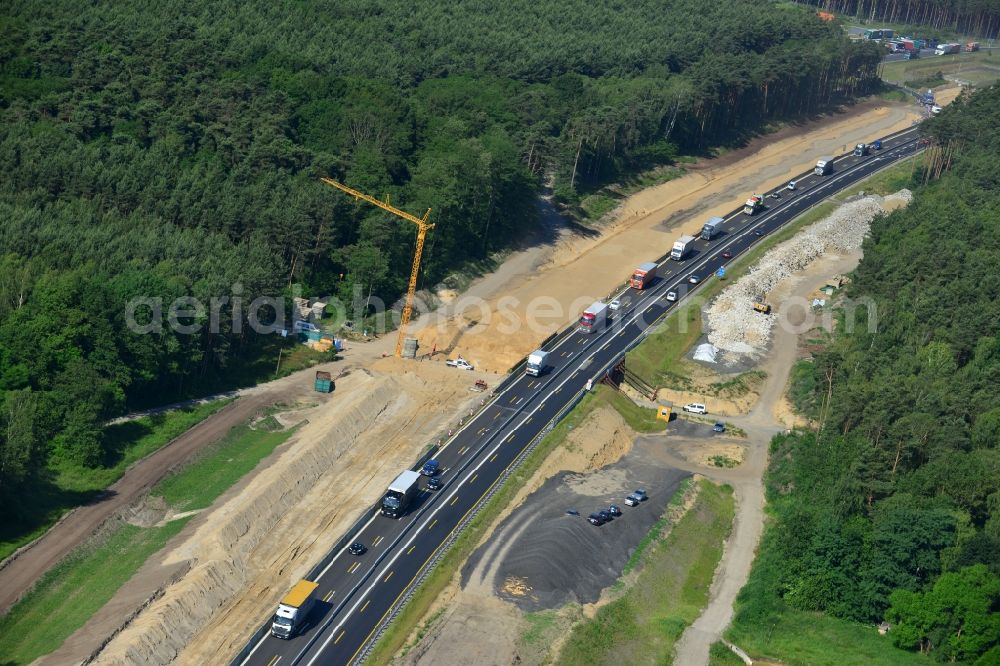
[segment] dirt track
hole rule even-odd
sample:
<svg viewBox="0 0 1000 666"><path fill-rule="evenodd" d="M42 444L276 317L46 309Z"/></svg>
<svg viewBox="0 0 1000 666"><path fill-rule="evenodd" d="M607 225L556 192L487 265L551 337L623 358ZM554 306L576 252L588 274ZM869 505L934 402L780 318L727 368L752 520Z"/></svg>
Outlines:
<svg viewBox="0 0 1000 666"><path fill-rule="evenodd" d="M710 645L720 638L732 619L735 599L747 580L763 528L765 503L763 475L767 465L767 451L772 436L784 430L782 421L784 393L790 371L798 356L798 334L788 326L776 326L770 354L761 367L767 370L768 376L759 401L747 416L726 418L747 432L749 446L744 464L734 469L721 469L695 464L678 457L673 460L674 464L687 471L701 474L711 479L728 483L734 487L737 503L737 510L731 535L712 583L709 602L699 618L686 630L677 644L674 664L681 666L708 665ZM861 256L859 252L851 255L820 258L801 274L785 280L770 296L780 304L777 312L793 326L800 326L806 315L800 308L785 311L785 301L802 299L824 284L830 275L849 273L857 265Z"/></svg>
<svg viewBox="0 0 1000 666"><path fill-rule="evenodd" d="M752 172L757 180L780 180L815 158L815 153L832 143L849 142L851 137L889 131L910 120L912 109L900 107L857 108L844 116L793 130L774 147L770 138L718 161L720 169L710 167L688 177L639 194L627 201L621 219L600 238L562 238L557 245L527 250L532 256L517 254L496 272L469 288L487 299L515 289L518 284L527 287L519 293L524 303L540 289L547 294L556 286L565 292L567 302L586 285L593 287L594 270L601 269L596 281L616 284L623 252L629 264L638 248L663 245L667 234L678 233L685 225L700 224L701 217L731 204L736 189L751 186L744 182ZM311 376L311 369L245 392L239 400L149 458L137 464L110 490L113 494L99 502L75 511L0 572L0 608L6 608L40 576L74 547L88 538L104 521L156 483L166 471L268 405L298 392ZM365 366L386 351L391 352L395 336L386 336L368 345L356 345L345 354L350 365ZM502 337L504 346L513 350L506 355L516 357L522 351L514 349L509 336ZM764 159L764 171L750 169L744 156L757 163ZM689 216L691 202L707 205ZM427 349L434 338L420 337ZM528 350L535 343L533 339L520 345ZM675 210L664 220L665 206ZM575 272L585 268L587 281ZM613 257L600 249L605 242ZM574 262L586 254L591 261Z"/></svg>
<svg viewBox="0 0 1000 666"><path fill-rule="evenodd" d="M278 392L269 392L239 399L185 433L166 446L131 467L122 478L105 491L98 499L71 512L41 537L12 557L0 572L0 612L4 612L35 584L39 578L78 545L84 542L109 518L128 505L163 478L171 469L185 461L207 444L218 440L232 428L246 421L279 398Z"/></svg>

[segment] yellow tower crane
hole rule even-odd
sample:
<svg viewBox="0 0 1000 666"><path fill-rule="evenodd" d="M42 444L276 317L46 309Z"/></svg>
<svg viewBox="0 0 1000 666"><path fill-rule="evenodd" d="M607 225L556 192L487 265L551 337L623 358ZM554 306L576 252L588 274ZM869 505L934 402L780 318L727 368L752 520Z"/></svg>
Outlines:
<svg viewBox="0 0 1000 666"><path fill-rule="evenodd" d="M417 225L418 229L416 245L406 297L400 320L399 331L395 353L397 357L401 356L406 327L411 317L419 270L427 231L435 226L427 222L431 211L429 207L422 219L389 205L388 198L384 202L349 187L330 178L322 177L321 181L350 195L357 199L361 199L411 222Z"/></svg>

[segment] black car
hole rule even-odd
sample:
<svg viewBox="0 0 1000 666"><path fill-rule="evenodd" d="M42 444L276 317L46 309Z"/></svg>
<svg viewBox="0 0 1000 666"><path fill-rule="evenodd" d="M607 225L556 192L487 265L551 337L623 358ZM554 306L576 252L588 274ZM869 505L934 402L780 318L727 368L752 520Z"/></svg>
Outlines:
<svg viewBox="0 0 1000 666"><path fill-rule="evenodd" d="M616 517L621 516L622 512L620 508L616 505L613 504L608 507L607 512L611 514L611 516Z"/></svg>
<svg viewBox="0 0 1000 666"><path fill-rule="evenodd" d="M349 551L352 555L359 556L363 554L367 551L367 547L359 542L355 542L350 546Z"/></svg>
<svg viewBox="0 0 1000 666"><path fill-rule="evenodd" d="M588 517L588 522L596 526L604 524L607 520L601 516L599 512L594 512L596 513L591 513Z"/></svg>
<svg viewBox="0 0 1000 666"><path fill-rule="evenodd" d="M426 484L426 489L434 491L440 490L443 486L443 481L438 477L431 477Z"/></svg>
<svg viewBox="0 0 1000 666"><path fill-rule="evenodd" d="M597 512L599 516L601 516L604 521L607 522L611 521L613 518L612 514L606 510L601 510Z"/></svg>

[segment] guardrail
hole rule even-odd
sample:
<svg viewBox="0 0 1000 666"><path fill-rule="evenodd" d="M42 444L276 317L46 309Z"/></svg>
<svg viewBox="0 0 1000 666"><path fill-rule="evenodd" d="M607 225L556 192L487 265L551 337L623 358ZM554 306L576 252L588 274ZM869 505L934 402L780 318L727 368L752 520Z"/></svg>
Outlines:
<svg viewBox="0 0 1000 666"><path fill-rule="evenodd" d="M453 545L461 533L538 445L572 409L576 407L588 391L581 388L557 414L553 416L498 478L484 496L454 529L432 558L426 563L406 593L398 600L358 655L354 663L359 664L365 659L389 624L395 619L430 573ZM307 579L313 578L320 572L354 539L370 518L371 511L366 511L350 527L321 561L308 572ZM646 339L673 311L668 309L652 322L615 357L608 362L592 376L591 384L596 384L607 375L616 364L624 360L626 354ZM478 410L474 410L470 417L490 403L514 381L520 378L520 371L527 361L526 357L512 367L507 377L499 383L488 400L482 402ZM269 631L271 623L266 623L258 630L235 658L230 662L231 666L238 666ZM417 470L460 431L461 425L458 429L451 431L447 438L442 437L418 458L412 469ZM540 344L540 348L571 332L575 329L571 326L553 333ZM911 131L912 127L887 135L883 141ZM668 252L655 261L662 265L670 257ZM848 156L852 153L844 153L836 159ZM370 508L376 511L380 505L376 504Z"/></svg>
<svg viewBox="0 0 1000 666"><path fill-rule="evenodd" d="M577 406L588 391L579 390L569 402L554 416L546 424L497 479L484 495L456 526L430 559L426 562L405 593L396 602L362 648L358 652L352 664L360 665L365 661L389 625L395 620L430 574L454 545L460 535L488 504L490 501L541 442L570 411Z"/></svg>

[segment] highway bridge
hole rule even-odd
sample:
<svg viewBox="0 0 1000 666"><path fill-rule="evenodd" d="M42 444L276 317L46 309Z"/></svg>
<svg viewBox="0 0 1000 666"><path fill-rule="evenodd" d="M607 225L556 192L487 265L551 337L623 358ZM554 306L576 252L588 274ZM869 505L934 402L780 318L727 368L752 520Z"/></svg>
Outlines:
<svg viewBox="0 0 1000 666"><path fill-rule="evenodd" d="M797 177L795 193L779 188L780 199L767 197L768 209L751 217L743 214L742 207L726 216L722 235L709 242L698 240L691 255L682 262L662 260L657 281L644 291L627 290L619 296L622 304L605 330L585 335L570 327L546 343L552 370L538 378L516 370L478 413L434 455L442 466L443 489L423 492L415 508L398 521L377 514L375 506L353 540L369 547L360 558L346 551L347 542L326 557L310 579L319 583L319 603L305 632L287 641L269 635L270 618L261 618L263 626L233 663L265 666L350 664L361 661L407 598L469 520L538 442L615 363L642 339L661 318L698 287L688 283L692 273L707 281L722 267L813 206L875 172L921 150L916 126L882 139L883 149L863 158L847 154L836 158L834 173L823 177L810 173ZM669 289L678 291L678 302L669 302L664 298ZM634 267L622 266L623 277Z"/></svg>

